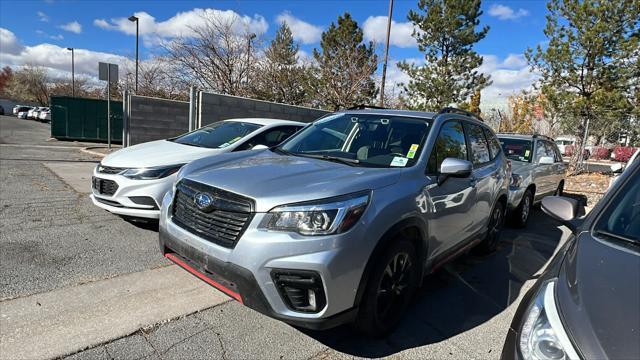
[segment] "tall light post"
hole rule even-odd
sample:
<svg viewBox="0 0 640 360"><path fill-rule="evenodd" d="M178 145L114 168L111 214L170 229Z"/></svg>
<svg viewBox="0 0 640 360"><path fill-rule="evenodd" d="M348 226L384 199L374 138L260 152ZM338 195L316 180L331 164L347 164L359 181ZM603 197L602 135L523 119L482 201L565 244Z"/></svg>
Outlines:
<svg viewBox="0 0 640 360"><path fill-rule="evenodd" d="M247 84L249 81L249 75L250 71L249 66L250 60L251 44L253 40L254 39L255 39L257 35L255 33L251 33L248 37L247 57L247 71Z"/></svg>
<svg viewBox="0 0 640 360"><path fill-rule="evenodd" d="M388 57L390 39L390 35L392 20L393 4L393 0L389 0L389 7L387 27L386 42L385 54L382 73L382 77L380 93L380 106L384 108L384 95L386 76Z"/></svg>
<svg viewBox="0 0 640 360"><path fill-rule="evenodd" d="M139 18L133 15L128 18L129 21L137 23L136 24L136 40L135 61L135 91L137 95L138 87L138 59L139 37Z"/></svg>
<svg viewBox="0 0 640 360"><path fill-rule="evenodd" d="M70 50L72 55L72 63L71 61L72 67L72 97L75 97L75 83L74 64L74 48L70 47L68 47L67 50Z"/></svg>

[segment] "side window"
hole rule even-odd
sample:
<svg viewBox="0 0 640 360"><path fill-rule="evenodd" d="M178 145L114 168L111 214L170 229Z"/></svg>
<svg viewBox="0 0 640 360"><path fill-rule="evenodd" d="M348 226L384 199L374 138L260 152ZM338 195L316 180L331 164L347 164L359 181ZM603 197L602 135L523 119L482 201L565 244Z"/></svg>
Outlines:
<svg viewBox="0 0 640 360"><path fill-rule="evenodd" d="M536 162L540 160L541 157L548 156L547 154L547 150L545 146L544 141L540 140L538 141L536 141L536 154L535 158Z"/></svg>
<svg viewBox="0 0 640 360"><path fill-rule="evenodd" d="M546 147L547 156L554 158L554 162L562 162L562 159L560 155L559 156L559 151L554 143L548 141L544 143Z"/></svg>
<svg viewBox="0 0 640 360"><path fill-rule="evenodd" d="M296 126L280 126L260 133L249 139L243 144L236 148L236 151L248 150L252 149L255 145L264 145L270 147L274 146L279 144L285 140L300 128Z"/></svg>
<svg viewBox="0 0 640 360"><path fill-rule="evenodd" d="M489 151L489 147L486 140L482 127L475 125L470 124L466 124L465 127L467 131L467 136L471 150L471 157L473 165L481 165L490 161L491 159Z"/></svg>
<svg viewBox="0 0 640 360"><path fill-rule="evenodd" d="M445 158L449 157L467 160L467 149L464 135L464 131L461 123L457 121L447 121L442 127L435 143L428 162L427 173L432 174L437 174L440 168L441 163Z"/></svg>
<svg viewBox="0 0 640 360"><path fill-rule="evenodd" d="M492 132L485 128L484 130L486 138L487 138L491 152L491 160L495 159L498 154L500 153L501 149L500 143Z"/></svg>

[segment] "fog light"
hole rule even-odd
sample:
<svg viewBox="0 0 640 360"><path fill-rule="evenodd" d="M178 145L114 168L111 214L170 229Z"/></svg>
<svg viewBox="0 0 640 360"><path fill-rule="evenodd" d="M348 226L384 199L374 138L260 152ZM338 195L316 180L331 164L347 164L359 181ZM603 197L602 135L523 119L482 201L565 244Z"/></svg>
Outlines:
<svg viewBox="0 0 640 360"><path fill-rule="evenodd" d="M321 278L315 271L273 269L271 275L274 283L283 301L289 309L296 311L316 313L322 310L327 305Z"/></svg>

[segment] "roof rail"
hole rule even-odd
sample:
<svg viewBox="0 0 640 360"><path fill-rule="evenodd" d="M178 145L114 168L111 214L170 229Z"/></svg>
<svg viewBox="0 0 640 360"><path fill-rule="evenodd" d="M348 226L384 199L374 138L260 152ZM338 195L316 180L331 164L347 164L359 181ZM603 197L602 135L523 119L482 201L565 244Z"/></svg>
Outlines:
<svg viewBox="0 0 640 360"><path fill-rule="evenodd" d="M359 104L351 107L347 108L347 110L355 110L374 109L388 109L388 108L376 106L374 105Z"/></svg>
<svg viewBox="0 0 640 360"><path fill-rule="evenodd" d="M445 107L436 114L437 115L450 113L453 114L459 114L474 118L482 122L484 122L484 120L478 115L474 113L460 109L453 107Z"/></svg>
<svg viewBox="0 0 640 360"><path fill-rule="evenodd" d="M531 136L534 138L541 138L553 141L555 141L553 138L548 136L536 133L527 133L509 132L502 131L500 132L495 133L499 135L499 134L518 135Z"/></svg>

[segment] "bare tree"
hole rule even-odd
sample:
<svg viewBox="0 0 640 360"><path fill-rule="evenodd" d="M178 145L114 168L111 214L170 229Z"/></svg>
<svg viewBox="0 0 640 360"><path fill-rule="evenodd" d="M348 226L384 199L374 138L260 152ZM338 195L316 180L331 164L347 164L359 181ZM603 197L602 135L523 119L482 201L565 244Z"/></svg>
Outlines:
<svg viewBox="0 0 640 360"><path fill-rule="evenodd" d="M189 92L190 80L182 75L179 67L174 65L171 60L165 57L159 56L149 60L139 63L139 74L138 95L178 100L188 100L189 96ZM118 88L119 92L126 90L133 90L135 87L135 73L133 68L124 67L124 77L120 80Z"/></svg>
<svg viewBox="0 0 640 360"><path fill-rule="evenodd" d="M203 18L203 24L192 27L193 36L183 36L172 40L164 45L168 58L178 66L196 83L203 88L230 95L247 95L250 73L256 60L254 42L256 37L237 15L230 18L225 18L211 14L205 14Z"/></svg>
<svg viewBox="0 0 640 360"><path fill-rule="evenodd" d="M28 64L21 69L15 72L7 84L5 90L8 96L19 101L36 102L43 106L49 104L49 96L48 81L49 81L46 70L42 67L31 64Z"/></svg>

